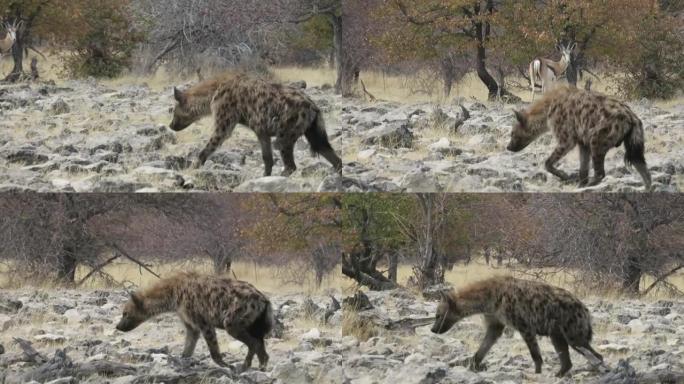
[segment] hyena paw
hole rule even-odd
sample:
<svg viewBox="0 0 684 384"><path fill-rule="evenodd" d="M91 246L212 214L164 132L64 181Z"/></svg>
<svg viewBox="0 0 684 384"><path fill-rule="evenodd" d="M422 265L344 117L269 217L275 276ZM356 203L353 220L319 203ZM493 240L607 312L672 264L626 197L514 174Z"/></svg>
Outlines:
<svg viewBox="0 0 684 384"><path fill-rule="evenodd" d="M476 372L480 372L485 371L487 370L487 366L484 362L477 363L474 359L470 359L469 362L468 366L471 371Z"/></svg>
<svg viewBox="0 0 684 384"><path fill-rule="evenodd" d="M281 174L282 177L288 177L292 175L295 171L295 169L286 169L288 168L284 169L282 173Z"/></svg>
<svg viewBox="0 0 684 384"><path fill-rule="evenodd" d="M600 184L602 181L602 179L597 179L595 178L591 180L591 182L587 185L590 187L596 186Z"/></svg>

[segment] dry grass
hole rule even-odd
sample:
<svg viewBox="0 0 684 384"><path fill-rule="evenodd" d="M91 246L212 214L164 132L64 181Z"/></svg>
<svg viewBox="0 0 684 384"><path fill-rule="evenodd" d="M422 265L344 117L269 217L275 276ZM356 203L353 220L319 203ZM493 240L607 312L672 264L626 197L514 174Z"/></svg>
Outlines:
<svg viewBox="0 0 684 384"><path fill-rule="evenodd" d="M366 319L360 317L357 311L344 311L341 326L342 336L352 336L361 341L365 341L382 333L382 330L380 329L374 324Z"/></svg>
<svg viewBox="0 0 684 384"><path fill-rule="evenodd" d="M344 289L347 283L338 272L334 272L325 277L320 287L315 286L312 271L302 271L300 283L283 283L279 273L283 268L269 266L265 266L247 262L237 262L232 265L231 276L251 283L261 290L267 293L290 294L315 294ZM108 274L117 282L132 284L138 287L146 287L156 282L157 278L147 271L132 263L113 263L102 270ZM212 263L195 260L189 260L185 262L152 265L151 269L161 276L167 276L175 272L191 270L207 273L213 273ZM24 286L46 289L52 289L56 287L54 282L45 280L38 282L29 282L12 278L9 273L12 269L8 264L0 264L0 288L20 288ZM108 288L108 284L103 280L96 277L85 282L81 288L86 289ZM80 281L90 270L81 266L77 271L76 281Z"/></svg>
<svg viewBox="0 0 684 384"><path fill-rule="evenodd" d="M607 290L599 293L591 287L583 287L577 284L575 275L570 271L556 271L549 269L530 269L524 272L505 266L499 267L486 265L484 260L477 259L468 264L458 264L450 271L445 274L445 280L457 290L479 281L492 277L501 276L513 276L528 279L533 279L535 275L543 275L545 281L550 284L564 288L582 297L588 298L600 296L602 298L618 298L621 294L616 290ZM397 277L399 285L406 286L409 279L413 274L413 266L404 264L399 266ZM667 281L679 289L684 291L684 271L670 277ZM351 293L359 288L358 284L345 276L341 284L345 292ZM653 292L646 299L657 299L669 296L664 292ZM641 282L642 287L650 285L655 279L651 276L645 276Z"/></svg>
<svg viewBox="0 0 684 384"><path fill-rule="evenodd" d="M407 75L390 75L377 71L363 71L361 77L369 91L379 99L404 103L444 103L456 98L487 100L487 90L475 73L469 73L454 85L451 97L444 99L442 92L442 83L437 79L430 82L422 81L424 89L417 91L411 89L420 88L416 84L426 75L422 73ZM157 91L168 89L175 85L198 81L195 75L182 76L162 66L153 75L143 75L127 73L114 79L105 79L99 80L104 86L117 87L129 85L146 85ZM336 70L324 67L307 67L285 66L272 68L273 72L280 81L287 82L305 80L309 86L335 85ZM47 61L31 51L25 62L27 67L33 57L38 58L41 77L61 83L67 80L63 75L61 54L45 51ZM588 74L585 80L591 78L593 82L592 90L608 94L616 94L616 75L609 78L603 73L598 73L600 81ZM684 95L674 99L654 101L656 105L665 109L683 105ZM0 61L0 73L7 74L12 68L13 64L9 56ZM523 89L512 87L508 90L530 102L530 92L528 88ZM524 87L527 81L521 77L513 76L509 80ZM583 81L580 86L584 86Z"/></svg>
<svg viewBox="0 0 684 384"><path fill-rule="evenodd" d="M455 266L453 270L447 272L445 276L446 281L452 285L458 290L475 282L494 276L514 276L533 280L533 275L544 274L544 279L547 283L564 288L583 298L599 297L604 298L617 298L621 296L617 290L606 290L598 293L593 287L587 287L577 283L575 275L570 271L562 271L558 272L548 269L531 269L522 274L519 270L503 266L499 267L487 266L483 260L477 260L467 265L460 264ZM407 265L401 265L398 271L398 281L404 285L413 273L412 267ZM680 273L671 277L668 281L684 291L684 273ZM648 295L646 299L656 299L667 297L667 293L658 291ZM642 282L642 287L650 285L654 280L652 276L645 276Z"/></svg>
<svg viewBox="0 0 684 384"><path fill-rule="evenodd" d="M360 77L364 82L369 92L381 100L405 103L445 103L440 82L431 83L431 88L418 93L412 92L410 84L415 83L418 76L405 76L387 75L381 72L373 71L363 71ZM272 70L280 81L287 82L305 80L309 86L321 86L325 84L334 85L336 73L333 69L325 68L290 67L279 67ZM469 74L453 88L452 97L474 98L481 100L487 100L487 90L475 74Z"/></svg>

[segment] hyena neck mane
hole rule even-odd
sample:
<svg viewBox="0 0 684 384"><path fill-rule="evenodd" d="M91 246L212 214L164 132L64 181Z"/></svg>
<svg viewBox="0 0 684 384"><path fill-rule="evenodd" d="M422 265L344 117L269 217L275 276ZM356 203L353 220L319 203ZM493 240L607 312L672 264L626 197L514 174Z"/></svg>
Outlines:
<svg viewBox="0 0 684 384"><path fill-rule="evenodd" d="M185 95L187 99L188 106L196 116L208 116L211 112L211 103L217 90L224 83L220 79L216 78L214 79L206 80L192 87L186 91Z"/></svg>
<svg viewBox="0 0 684 384"><path fill-rule="evenodd" d="M578 92L578 89L567 86L558 86L544 94L542 98L530 106L526 113L527 116L530 121L544 119L545 121L548 116L550 107L554 104L566 98L569 94Z"/></svg>
<svg viewBox="0 0 684 384"><path fill-rule="evenodd" d="M450 299L451 305L455 305L460 314L464 317L486 313L491 313L496 311L496 301L497 290L488 279L471 285L460 291L450 293Z"/></svg>
<svg viewBox="0 0 684 384"><path fill-rule="evenodd" d="M536 138L549 130L549 127L547 123L551 107L562 99L566 98L569 93L577 92L577 89L565 86L559 86L545 93L543 98L531 105L525 113L526 125L526 131L532 136Z"/></svg>
<svg viewBox="0 0 684 384"><path fill-rule="evenodd" d="M164 279L153 286L143 291L139 295L143 300L145 312L151 316L157 315L163 313L176 311L178 304L176 288L178 285L175 279Z"/></svg>

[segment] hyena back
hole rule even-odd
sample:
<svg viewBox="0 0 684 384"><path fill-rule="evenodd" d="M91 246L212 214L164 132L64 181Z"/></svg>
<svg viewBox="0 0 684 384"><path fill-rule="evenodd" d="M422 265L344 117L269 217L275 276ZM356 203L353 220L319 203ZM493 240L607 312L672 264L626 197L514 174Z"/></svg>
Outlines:
<svg viewBox="0 0 684 384"><path fill-rule="evenodd" d="M123 315L116 328L121 331L127 332L132 330L148 319L165 312L176 312L187 329L183 357L189 357L193 354L200 334L205 338L212 360L221 366L226 366L219 351L215 329L224 329L233 337L247 345L248 351L242 369L248 369L251 365L254 354L258 357L261 370L266 368L269 357L266 352L264 338L273 326L273 319L271 303L265 296L249 283L216 276L205 275L189 272L176 275L162 280L148 289L132 294L128 302L124 306Z"/></svg>
<svg viewBox="0 0 684 384"><path fill-rule="evenodd" d="M564 376L572 367L568 347L570 346L588 359L594 365L600 364L603 360L602 356L591 348L592 331L590 315L588 310L580 301L567 291L550 285L508 277L495 277L474 284L457 293L443 293L441 302L438 307L435 322L432 328L432 332L441 334L446 332L456 323L462 319L476 314L483 314L487 328L485 337L470 363L470 368L474 370L483 370L482 361L489 350L502 334L506 326L516 329L521 335L528 347L535 365L535 373L541 373L542 360L536 336L549 336L561 361L561 367L557 377Z"/></svg>
<svg viewBox="0 0 684 384"><path fill-rule="evenodd" d="M313 101L299 90L245 74L231 74L202 82L186 91L174 90L176 104L170 128L175 131L181 131L203 117L213 114L215 122L215 130L209 142L199 155L194 167L200 167L232 133L237 124L245 125L255 133L260 143L265 170L263 175L270 176L274 165L271 138L276 137L277 147L280 151L285 168L282 175L288 176L296 170L294 158L294 145L303 134L309 143L313 154L320 154L331 163L339 174L342 169L342 162L330 145L326 131L322 113Z"/></svg>
<svg viewBox="0 0 684 384"><path fill-rule="evenodd" d="M647 190L651 189L651 179L644 156L644 131L642 122L626 104L614 98L592 92L569 87L557 87L525 111L516 111L517 124L513 128L508 150L516 152L521 151L537 138L550 129L557 139L557 146L552 154L546 161L545 166L550 173L565 181L569 179L567 174L556 168L556 164L577 145L580 149L580 186L593 186L599 184L605 176L604 162L607 152L614 147L619 147L624 141L625 151L625 164L634 166L642 178ZM594 177L589 181L589 163L593 161Z"/></svg>

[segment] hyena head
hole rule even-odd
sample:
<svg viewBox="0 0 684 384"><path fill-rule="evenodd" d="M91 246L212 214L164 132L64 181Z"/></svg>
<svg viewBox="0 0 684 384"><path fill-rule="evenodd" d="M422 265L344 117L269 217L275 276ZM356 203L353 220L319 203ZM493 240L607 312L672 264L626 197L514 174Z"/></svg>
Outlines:
<svg viewBox="0 0 684 384"><path fill-rule="evenodd" d="M546 131L546 124L545 119L531 119L527 113L523 111L515 111L515 115L517 122L512 129L510 142L507 147L507 150L514 152L519 152L525 148L542 134Z"/></svg>
<svg viewBox="0 0 684 384"><path fill-rule="evenodd" d="M465 317L461 309L450 293L445 292L441 292L441 301L437 309L435 320L435 322L431 330L431 332L438 334L442 334L446 332L456 323Z"/></svg>
<svg viewBox="0 0 684 384"><path fill-rule="evenodd" d="M127 332L132 330L151 317L144 308L144 299L136 293L132 293L129 300L124 306L122 318L115 328L120 331Z"/></svg>
<svg viewBox="0 0 684 384"><path fill-rule="evenodd" d="M194 105L197 101L194 100L194 98L174 87L174 97L176 101L176 104L173 111L173 118L169 128L175 131L181 131L189 126L204 116L205 114L202 107Z"/></svg>

